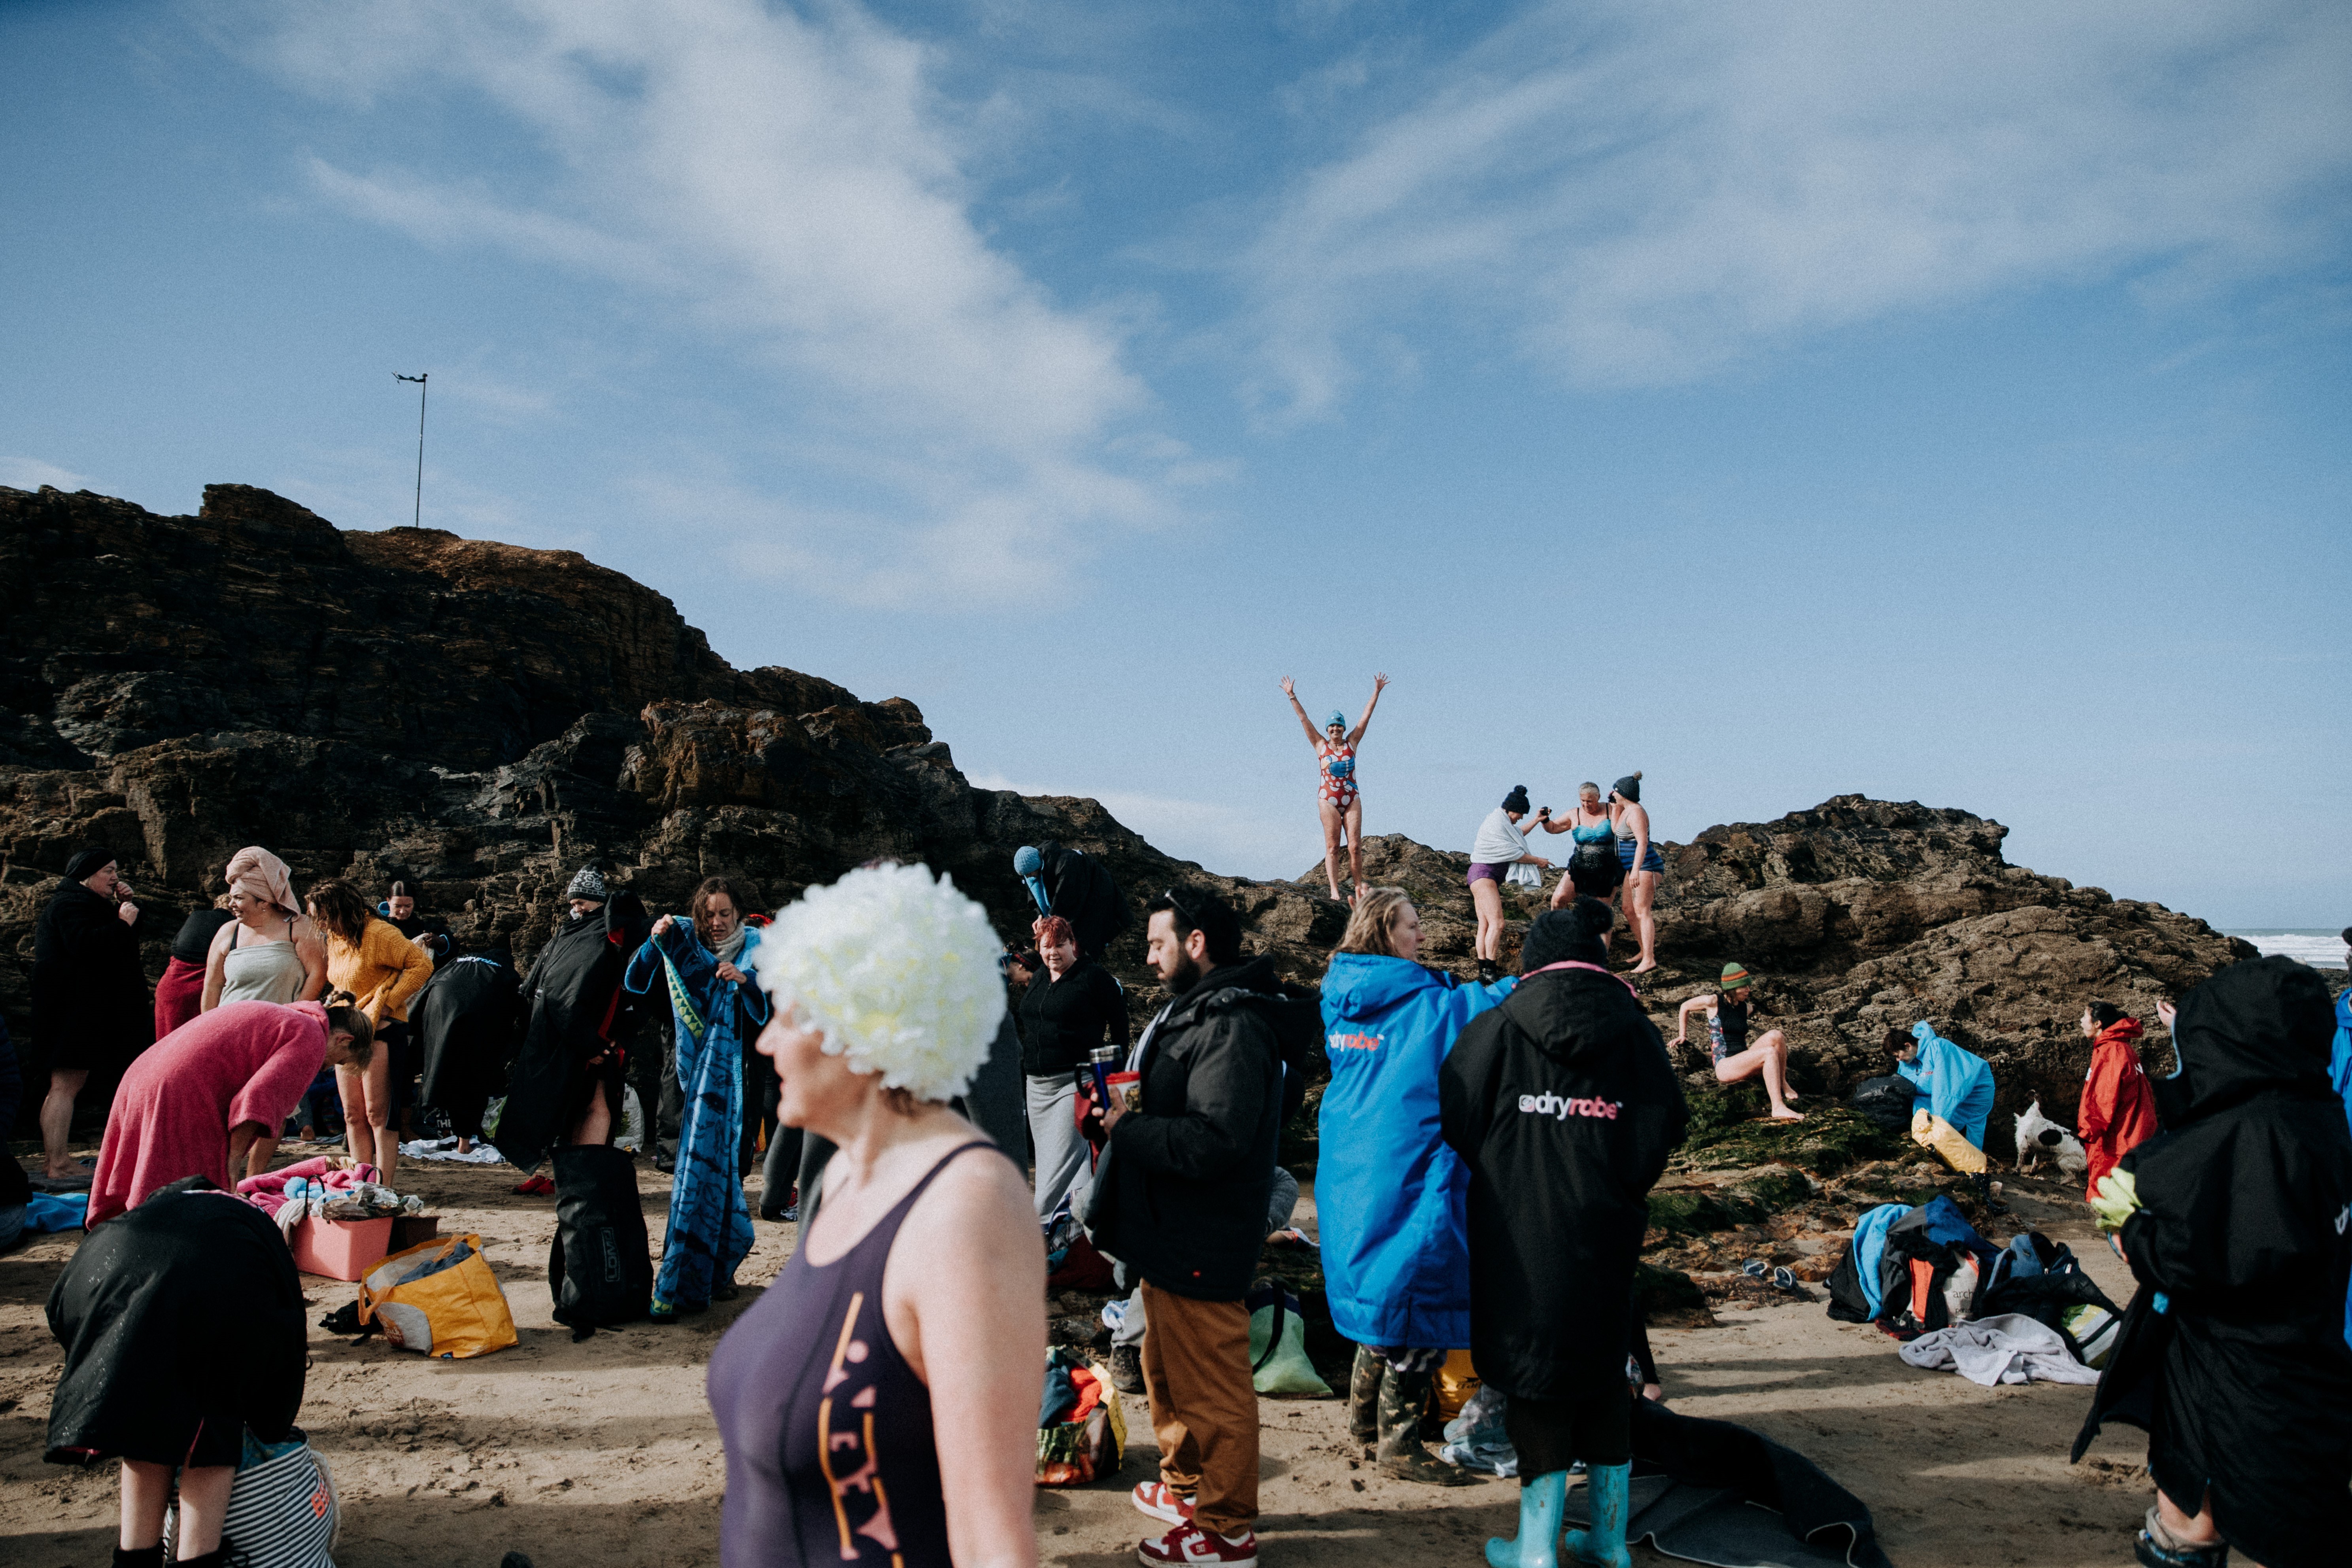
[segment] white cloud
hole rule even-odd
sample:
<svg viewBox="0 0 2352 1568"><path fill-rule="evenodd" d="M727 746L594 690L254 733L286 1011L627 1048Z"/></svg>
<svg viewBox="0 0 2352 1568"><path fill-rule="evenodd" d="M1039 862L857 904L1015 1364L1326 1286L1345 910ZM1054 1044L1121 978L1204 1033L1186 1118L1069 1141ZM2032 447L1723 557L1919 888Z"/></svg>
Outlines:
<svg viewBox="0 0 2352 1568"><path fill-rule="evenodd" d="M2327 5L2088 4L2057 7L1894 7L1852 0L1801 5L1669 6L1579 3L1541 5L1454 62L1411 108L1369 129L1346 155L1299 178L1239 265L1257 297L1264 402L1307 416L1328 408L1355 378L1366 325L1435 303L1449 322L1502 331L1536 360L1584 384L1660 384L1692 379L1803 334L2025 287L2136 277L2209 288L2306 265L2340 239L2352 130L2352 8Z"/></svg>
<svg viewBox="0 0 2352 1568"><path fill-rule="evenodd" d="M408 0L370 6L308 5L275 13L253 47L271 68L320 95L368 108L406 94L486 98L517 127L511 144L473 149L465 167L354 169L315 157L306 166L314 190L338 206L435 246L492 246L677 300L705 331L781 371L796 412L792 444L831 453L837 466L807 492L731 495L748 531L769 531L748 558L829 591L905 603L919 588L992 597L1016 582L1022 552L1160 518L1156 469L1108 456L1106 440L1150 398L1122 361L1124 333L1112 320L1062 308L976 229L953 112L930 89L927 50L845 4L803 15L748 0ZM870 491L880 474L887 495L860 510L857 529L812 533L793 520L837 511L824 481Z"/></svg>
<svg viewBox="0 0 2352 1568"><path fill-rule="evenodd" d="M65 491L77 491L91 488L92 481L84 476L37 458L16 456L0 456L0 485L26 490L36 490L47 485Z"/></svg>

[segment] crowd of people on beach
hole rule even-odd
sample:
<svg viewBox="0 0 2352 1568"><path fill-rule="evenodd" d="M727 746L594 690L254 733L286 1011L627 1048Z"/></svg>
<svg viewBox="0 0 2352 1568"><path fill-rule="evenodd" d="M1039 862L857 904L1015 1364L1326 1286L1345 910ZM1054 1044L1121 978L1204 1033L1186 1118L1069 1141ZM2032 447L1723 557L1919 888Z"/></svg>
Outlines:
<svg viewBox="0 0 2352 1568"><path fill-rule="evenodd" d="M657 915L592 865L569 880L562 920L523 971L506 949L462 952L398 881L378 903L341 879L295 894L287 863L257 845L227 862L218 906L191 915L152 994L139 965L138 910L109 849L76 854L39 919L32 1026L47 1064L39 1187L88 1194L84 1241L49 1308L67 1360L49 1418L50 1460L122 1463L118 1564L322 1563L324 1545L258 1477L296 1458L305 1321L284 1237L255 1209L219 1202L339 1111L348 1162L391 1178L404 1126L443 1116L461 1152L485 1140L557 1208L557 1254L583 1213L638 1204L632 1156L614 1146L635 1087L652 1156L672 1175L666 1236L638 1315L668 1323L734 1297L758 1215L800 1226L788 1262L717 1343L707 1378L726 1459L724 1562L1033 1563L1049 1244L1085 1253L1123 1295L1106 1372L1147 1405L1160 1463L1133 1491L1144 1564L1255 1564L1260 1466L1249 1289L1300 1194L1278 1151L1321 1062L1316 1225L1332 1325L1356 1347L1346 1392L1348 1429L1382 1472L1412 1484L1462 1484L1421 1436L1440 1365L1465 1349L1496 1399L1519 1481L1517 1531L1486 1545L1493 1568L1627 1563L1632 1465L1675 1438L1635 1289L1650 1196L1689 1115L1675 1055L1702 1016L1716 1082L1760 1081L1773 1123L1804 1121L1786 1032L1752 1024L1760 977L1738 961L1678 1006L1671 1047L1633 978L1656 967L1654 894L1664 869L1634 773L1557 816L1515 787L1478 829L1467 878L1479 916L1473 976L1425 963L1422 912L1404 891L1365 882L1356 756L1386 676L1357 723L1314 726L1331 894L1349 858L1347 929L1315 989L1279 976L1224 897L1194 882L1129 900L1102 858L1054 840L1013 850L1024 906L1008 922L922 867L875 862L766 913L741 878L706 878L682 910ZM2339 1559L2352 1508L2352 1006L2288 959L2242 962L2158 1009L2179 1062L2168 1079L2143 1070L2138 1019L2094 1001L2077 1021L2094 1053L2079 1113L2088 1204L2139 1284L2089 1417L2146 1426L2157 1496L2135 1548L2145 1563L2291 1568ZM1908 1087L1910 1135L1999 1212L1984 1144L1997 1090L1990 1065L1924 1019L1884 1041L1891 1076ZM1528 836L1570 834L1567 871L1506 962L1500 882L1549 869ZM75 1101L106 1073L120 1076L94 1163L70 1154ZM1144 976L1167 997L1146 1017L1108 963L1139 906ZM1637 963L1612 970L1610 939L1622 921L1636 931Z"/></svg>

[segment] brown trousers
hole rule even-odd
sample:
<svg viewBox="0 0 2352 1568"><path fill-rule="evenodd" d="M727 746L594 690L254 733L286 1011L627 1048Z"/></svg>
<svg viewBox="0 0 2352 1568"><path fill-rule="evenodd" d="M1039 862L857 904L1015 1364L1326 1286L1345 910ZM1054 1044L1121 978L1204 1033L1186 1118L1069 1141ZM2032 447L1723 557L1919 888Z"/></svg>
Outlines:
<svg viewBox="0 0 2352 1568"><path fill-rule="evenodd" d="M1143 1282L1146 1325L1141 1358L1154 1433L1160 1451L1160 1478L1170 1490L1194 1499L1194 1521L1202 1528L1231 1536L1250 1528L1258 1513L1259 1415L1250 1363L1248 1312L1240 1301L1205 1301L1167 1292Z"/></svg>

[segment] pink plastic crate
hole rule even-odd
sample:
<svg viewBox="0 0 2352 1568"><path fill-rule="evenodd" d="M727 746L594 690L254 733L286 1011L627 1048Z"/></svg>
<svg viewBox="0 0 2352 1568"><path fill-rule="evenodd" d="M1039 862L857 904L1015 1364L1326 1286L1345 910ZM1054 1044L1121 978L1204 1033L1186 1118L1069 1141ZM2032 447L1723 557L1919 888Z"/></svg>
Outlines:
<svg viewBox="0 0 2352 1568"><path fill-rule="evenodd" d="M308 1216L296 1224L291 1233L292 1255L300 1273L356 1282L371 1266L390 1254L394 1218L388 1217L362 1220L334 1220Z"/></svg>

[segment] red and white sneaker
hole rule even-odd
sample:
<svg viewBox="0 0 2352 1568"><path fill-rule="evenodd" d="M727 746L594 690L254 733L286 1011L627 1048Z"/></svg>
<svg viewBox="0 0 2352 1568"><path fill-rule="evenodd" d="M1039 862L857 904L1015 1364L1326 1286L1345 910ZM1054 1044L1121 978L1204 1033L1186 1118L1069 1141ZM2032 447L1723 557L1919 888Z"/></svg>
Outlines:
<svg viewBox="0 0 2352 1568"><path fill-rule="evenodd" d="M1230 1538L1191 1523L1178 1526L1160 1538L1142 1542L1138 1548L1139 1561L1148 1568L1190 1568L1193 1565L1214 1565L1218 1568L1255 1568L1257 1559L1254 1531L1245 1530L1236 1538Z"/></svg>
<svg viewBox="0 0 2352 1568"><path fill-rule="evenodd" d="M1172 1491L1161 1482L1156 1480L1139 1484L1131 1491L1131 1500L1140 1513L1172 1524L1182 1525L1191 1523L1194 1510L1193 1500Z"/></svg>

